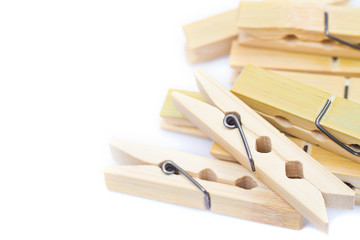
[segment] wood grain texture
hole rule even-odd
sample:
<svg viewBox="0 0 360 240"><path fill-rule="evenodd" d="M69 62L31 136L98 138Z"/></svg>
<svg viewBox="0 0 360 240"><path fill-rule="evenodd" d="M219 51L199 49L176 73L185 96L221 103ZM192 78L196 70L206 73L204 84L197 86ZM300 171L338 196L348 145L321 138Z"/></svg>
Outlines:
<svg viewBox="0 0 360 240"><path fill-rule="evenodd" d="M250 47L239 45L235 40L231 46L230 59L230 64L233 69L241 69L250 64L272 70L278 70L291 71L315 73L320 73L347 76L360 76L360 60L358 59L343 58L333 59L332 57L294 52L281 51L279 50Z"/></svg>
<svg viewBox="0 0 360 240"><path fill-rule="evenodd" d="M329 39L319 42L307 41L303 41L299 39L295 36L291 35L278 39L269 39L265 40L254 37L249 34L244 30L240 30L238 37L238 44L246 46L260 48L272 49L285 51L305 53L321 55L335 57L339 57L360 59L360 51L356 49L352 48Z"/></svg>
<svg viewBox="0 0 360 240"><path fill-rule="evenodd" d="M196 22L185 25L183 28L187 40L186 49L187 56L190 63L195 63L209 60L229 54L230 50L231 42L237 38L238 32L236 25L237 9L233 9L205 19L200 20Z"/></svg>
<svg viewBox="0 0 360 240"><path fill-rule="evenodd" d="M345 89L345 84L346 78L342 76L338 76L321 74L316 74L299 72L283 71L271 71L273 72L283 76L285 76L293 80L300 82L309 86L317 88L336 96L340 97L344 97Z"/></svg>
<svg viewBox="0 0 360 240"><path fill-rule="evenodd" d="M271 72L287 77L291 79L322 90L336 96L341 97L345 97L346 85L348 88L348 99L355 102L360 103L360 78L353 77L349 78L342 76L338 76L322 74L316 74L300 72L284 71L275 70L271 70ZM231 81L233 86L238 79L241 72L240 70L234 70L233 77Z"/></svg>
<svg viewBox="0 0 360 240"><path fill-rule="evenodd" d="M309 2L287 1L289 2L277 1L267 1L255 2L241 1L239 7L239 11L237 23L238 28L245 30L254 37L261 39L280 39L290 35L294 35L301 40L310 41L318 41L327 40L327 36L324 33L324 11L327 11L329 15L329 30L331 34L355 44L360 44L360 19L354 17L360 15L360 8L340 6L326 6L313 4L309 8Z"/></svg>
<svg viewBox="0 0 360 240"><path fill-rule="evenodd" d="M269 116L276 117L276 127L285 132L320 146L355 161L359 161L359 157L351 154L334 143L316 129L314 122L320 111L331 94L276 74L250 65L244 69L231 91L254 109L262 113L264 117ZM360 144L360 126L359 122L360 116L360 104L342 98L336 97L328 111L321 122L322 126L326 128L333 135L346 144ZM309 136L303 136L304 132L302 129L308 130ZM271 89L267 88L271 85Z"/></svg>
<svg viewBox="0 0 360 240"><path fill-rule="evenodd" d="M207 138L207 136L194 126L193 127L181 125L173 124L173 123L166 120L166 118L164 118L160 123L160 127L166 130L167 130L184 134L186 134L199 137ZM186 120L188 121L187 118Z"/></svg>
<svg viewBox="0 0 360 240"><path fill-rule="evenodd" d="M250 168L247 157L244 149L238 147L242 145L242 140L237 131L232 131L225 128L222 122L224 117L224 112L236 112L241 116L243 124L243 128L248 140L253 155L256 163L256 176L266 183L273 190L281 196L296 209L322 230L326 230L327 222L324 200L328 206L344 208L353 207L354 201L354 193L338 179L300 149L247 106L215 81L210 78L203 72L197 71L195 75L197 79L199 88L204 98L210 103L218 107L217 108L179 93L172 93L172 98L177 109L181 112L202 131L222 146L244 166ZM254 142L261 136L266 136L271 139L272 147L272 151L265 154L257 152ZM290 176L286 176L284 171L288 164L294 166L293 162L304 170L306 179L295 180ZM302 198L306 195L308 200L312 202L311 206ZM290 159L296 159L296 162L291 161ZM299 190L308 192L300 193ZM297 188L297 192L293 191Z"/></svg>
<svg viewBox="0 0 360 240"><path fill-rule="evenodd" d="M343 76L339 76L324 74L319 74L300 72L289 71L271 70L271 72L287 77L291 79L322 90L330 93L333 95L340 97L344 97L345 93L345 87L349 79ZM234 70L232 79L230 80L233 86L237 80L240 76L241 70Z"/></svg>
<svg viewBox="0 0 360 240"><path fill-rule="evenodd" d="M180 166L206 189L210 193L211 203L211 211L232 216L288 228L300 229L302 225L302 216L283 200L252 175L243 167L238 164L231 163L170 150L148 146L114 138L110 142L111 149L114 159L123 166L109 167L105 168L105 178L108 189L154 199L201 209L205 209L204 195L197 187L182 175L166 175L159 169L164 160L170 159Z"/></svg>

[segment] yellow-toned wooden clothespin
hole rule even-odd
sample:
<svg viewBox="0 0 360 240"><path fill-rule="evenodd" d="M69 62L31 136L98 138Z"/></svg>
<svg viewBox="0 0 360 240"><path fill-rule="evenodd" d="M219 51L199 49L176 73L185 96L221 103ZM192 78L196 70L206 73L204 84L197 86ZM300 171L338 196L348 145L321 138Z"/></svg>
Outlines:
<svg viewBox="0 0 360 240"><path fill-rule="evenodd" d="M105 178L107 187L112 190L149 198L173 203L201 209L209 208L214 212L273 225L300 230L302 226L302 216L292 207L252 175L243 167L237 164L160 148L153 147L114 138L109 141L113 158L123 166L113 166L105 168Z"/></svg>
<svg viewBox="0 0 360 240"><path fill-rule="evenodd" d="M234 41L231 48L230 57L230 64L233 69L241 69L250 64L272 70L295 71L299 72L320 73L339 75L348 77L351 76L360 76L360 59L353 59L340 57L336 58L329 56L317 55L306 53L293 52L271 49L269 49L239 45L238 42Z"/></svg>
<svg viewBox="0 0 360 240"><path fill-rule="evenodd" d="M257 113L219 84L201 71L196 71L196 76L201 94L209 104L176 92L172 93L172 99L177 109L198 128L213 140L219 144L247 169L252 170L254 174L316 226L323 230L327 229L328 224L326 206L330 207L351 209L354 205L355 195L353 191L288 139L270 124L260 117ZM230 129L235 126L241 131ZM257 166L254 172L253 165Z"/></svg>
<svg viewBox="0 0 360 240"><path fill-rule="evenodd" d="M332 94L277 74L265 70L251 65L248 65L242 72L236 82L231 91L259 113L275 126L282 131L322 147L350 159L360 162L358 145L360 144L360 104L340 97L331 96ZM331 103L328 109L325 109L325 103ZM342 146L332 138L335 138L345 146ZM322 118L320 119L322 109L324 114ZM318 125L316 125L316 120L320 120ZM327 132L331 135L327 137Z"/></svg>

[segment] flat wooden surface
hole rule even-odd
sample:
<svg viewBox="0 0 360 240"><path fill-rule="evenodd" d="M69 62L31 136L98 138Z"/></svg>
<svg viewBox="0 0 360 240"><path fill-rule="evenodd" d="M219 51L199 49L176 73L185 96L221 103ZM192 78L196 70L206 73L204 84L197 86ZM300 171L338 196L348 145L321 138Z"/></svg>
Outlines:
<svg viewBox="0 0 360 240"><path fill-rule="evenodd" d="M345 87L348 83L349 79L353 78L347 78L343 76L339 76L324 74L318 74L301 72L287 71L274 70L270 70L270 71L297 81L313 87L318 88L322 90L330 93L335 96L344 97L345 95ZM242 70L234 70L232 79L231 80L232 85L234 85L238 78Z"/></svg>
<svg viewBox="0 0 360 240"><path fill-rule="evenodd" d="M283 71L278 71L274 70L276 71L271 71L273 72L287 77L291 79L305 84L309 86L317 88L330 93L333 95L340 97L344 97L345 91L345 84L346 78L342 76L338 76L321 74L316 74L299 72Z"/></svg>
<svg viewBox="0 0 360 240"><path fill-rule="evenodd" d="M340 58L334 59L328 56L324 56L305 53L291 52L269 49L251 47L239 45L235 40L231 46L230 59L230 64L233 69L241 69L247 65L250 64L268 69L275 70L293 71L315 73L321 73L348 76L360 76L360 59Z"/></svg>
<svg viewBox="0 0 360 240"><path fill-rule="evenodd" d="M161 171L160 166L166 160L173 161L190 175L210 193L211 205L211 211L250 220L295 229L300 229L302 225L302 216L293 208L251 174L241 165L171 150L144 145L119 139L112 138L110 144L114 160L122 165L105 168L105 178L108 189L154 199L201 209L205 209L204 194L182 174L167 175Z"/></svg>
<svg viewBox="0 0 360 240"><path fill-rule="evenodd" d="M349 78L342 76L338 76L323 74L317 74L300 72L286 71L272 70L270 71L291 79L322 90L336 96L341 97L345 97L345 92L347 91L348 99L355 102L360 103L360 78L354 77ZM233 78L231 79L232 85L236 82L242 70L234 70L233 74Z"/></svg>
<svg viewBox="0 0 360 240"><path fill-rule="evenodd" d="M242 73L231 91L256 110L266 115L277 117L280 122L283 122L283 131L308 141L304 136L288 132L286 128L290 128L294 125L312 132L313 138L310 142L317 144L329 150L337 153L355 161L359 161L358 157L347 152L340 147L336 148L336 144L330 146L331 141L325 136L319 133L314 124L316 118L331 94L276 74L253 66L248 66ZM327 113L322 120L320 124L340 140L346 144L359 144L360 140L360 125L357 124L360 116L360 104L345 99L336 97ZM268 87L269 83L272 87L270 92Z"/></svg>

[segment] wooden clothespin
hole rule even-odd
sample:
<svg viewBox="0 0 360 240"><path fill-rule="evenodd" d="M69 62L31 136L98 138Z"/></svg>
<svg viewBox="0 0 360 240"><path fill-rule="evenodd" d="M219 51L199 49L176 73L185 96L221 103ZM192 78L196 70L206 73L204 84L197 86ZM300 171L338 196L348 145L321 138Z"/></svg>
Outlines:
<svg viewBox="0 0 360 240"><path fill-rule="evenodd" d="M286 136L299 147L309 154L316 160L352 189L356 194L356 204L360 204L360 164L356 162L336 154L297 138ZM176 109L171 99L171 94L176 91L203 101L205 101L202 97L200 93L180 90L170 89L165 100L163 107L160 114L162 118L161 126L163 129L205 138L208 137L197 128ZM216 158L222 160L237 162L233 157L222 148L218 144L214 143L209 153ZM333 80L339 79L337 77Z"/></svg>
<svg viewBox="0 0 360 240"><path fill-rule="evenodd" d="M339 97L343 97L350 100L355 102L360 103L360 78L355 77L347 78L349 77L330 75L322 74L306 73L302 72L284 71L272 70L271 72L284 76L291 79L319 89ZM234 70L233 75L231 80L231 84L234 85L239 76L241 72L240 70Z"/></svg>
<svg viewBox="0 0 360 240"><path fill-rule="evenodd" d="M254 109L261 113L261 115L279 129L284 132L300 138L311 143L355 161L360 162L359 151L358 147L360 144L360 104L348 100L340 97L336 97L331 94L279 75L254 66L248 65L243 71L236 82L231 91Z"/></svg>
<svg viewBox="0 0 360 240"><path fill-rule="evenodd" d="M112 190L149 198L201 209L209 209L214 212L273 225L295 229L300 229L302 225L302 216L292 207L252 175L243 167L237 164L159 148L139 144L113 138L110 142L111 151L114 159L123 165L105 168L105 178L107 187Z"/></svg>
<svg viewBox="0 0 360 240"><path fill-rule="evenodd" d="M238 161L275 192L277 193L311 222L322 230L326 231L328 223L326 207L349 209L353 208L355 196L354 192L307 154L288 139L276 129L262 118L253 110L215 81L202 72L198 70L195 75L202 95L209 104L176 92L172 93L172 99L176 108L197 127L209 137L220 145Z"/></svg>
<svg viewBox="0 0 360 240"><path fill-rule="evenodd" d="M244 30L250 35L256 38L265 40L270 39L282 39L292 35L300 40L318 42L331 40L341 44L351 45L354 48L360 49L360 19L356 16L360 16L360 9L346 6L325 6L322 4L313 4L309 7L309 2L295 1L265 1L257 2L241 1L240 3L237 24L238 28Z"/></svg>
<svg viewBox="0 0 360 240"><path fill-rule="evenodd" d="M340 57L336 58L330 56L316 55L307 53L291 52L279 50L251 47L241 45L236 41L234 41L231 48L230 57L230 64L233 69L241 69L250 64L268 69L275 70L291 71L315 73L320 73L347 76L360 76L360 59L353 59Z"/></svg>

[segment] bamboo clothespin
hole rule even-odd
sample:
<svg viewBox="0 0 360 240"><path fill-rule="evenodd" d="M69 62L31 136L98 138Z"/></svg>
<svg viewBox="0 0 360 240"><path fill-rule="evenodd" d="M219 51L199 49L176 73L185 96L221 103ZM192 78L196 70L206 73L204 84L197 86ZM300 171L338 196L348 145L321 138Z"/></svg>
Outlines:
<svg viewBox="0 0 360 240"><path fill-rule="evenodd" d="M353 102L357 91L356 89L356 85L358 81L357 78L349 78L342 76L331 75L323 74L318 74L301 72L287 71L271 70L271 72L287 77L291 79L322 90L330 93L336 96L343 97L349 99L351 95ZM231 80L231 84L234 85L240 74L242 70L234 70L233 75Z"/></svg>
<svg viewBox="0 0 360 240"><path fill-rule="evenodd" d="M321 73L348 76L360 76L360 59L340 58L335 58L328 56L315 55L306 53L292 52L283 51L271 49L258 48L239 45L236 41L234 41L231 48L230 57L230 64L233 69L241 69L250 64L268 69L275 70L291 71L315 73Z"/></svg>
<svg viewBox="0 0 360 240"><path fill-rule="evenodd" d="M107 187L112 190L154 199L201 209L209 208L214 212L273 225L295 229L300 229L302 225L302 216L293 208L252 175L243 167L238 164L231 163L184 153L144 145L113 138L110 143L112 154L115 160L124 165L105 168L105 178ZM189 175L189 180L182 174L176 174L179 166L184 173ZM170 176L164 173L175 173ZM195 183L199 184L202 190Z"/></svg>
<svg viewBox="0 0 360 240"><path fill-rule="evenodd" d="M272 70L271 72L284 76L291 79L319 89L339 97L343 97L350 100L355 102L360 103L360 78L353 77L349 78L343 76L339 76L322 74L318 74L299 72L286 71L282 71ZM234 70L233 76L231 80L231 84L234 85L239 76L241 72L240 70Z"/></svg>
<svg viewBox="0 0 360 240"><path fill-rule="evenodd" d="M196 76L201 93L209 104L176 92L172 94L172 99L177 109L196 126L213 140L218 143L238 161L249 170L254 171L253 161L255 161L256 169L254 173L261 181L265 183L311 222L322 230L326 231L328 223L326 206L330 207L350 209L354 207L354 192L288 139L276 129L263 119L253 110L215 81L208 77L205 73L198 71ZM227 129L235 125L243 132ZM237 115L241 116L241 121Z"/></svg>
<svg viewBox="0 0 360 240"><path fill-rule="evenodd" d="M309 154L337 177L344 182L356 192L356 203L360 205L360 164L354 161L345 158L341 156L306 142L300 139L288 136L289 139L302 149ZM171 94L176 91L203 101L205 101L202 97L200 93L170 89L165 100L163 107L160 114L162 118L161 127L164 129L181 133L188 134L200 137L208 137L197 128L176 109L171 99ZM233 157L222 148L218 144L214 143L210 151L211 155L218 159L232 161L238 162Z"/></svg>
<svg viewBox="0 0 360 240"><path fill-rule="evenodd" d="M340 6L326 6L319 4L313 4L309 8L309 2L305 3L296 1L263 1L257 2L241 1L240 3L237 24L238 28L244 30L249 34L259 39L281 39L288 36L296 36L299 40L319 42L330 39L325 33L326 23L325 18L327 13L328 21L328 29L332 35L356 45L360 44L360 19L356 17L360 15L360 8Z"/></svg>
<svg viewBox="0 0 360 240"><path fill-rule="evenodd" d="M347 147L356 152L357 147L360 143L360 104L338 97L333 97L331 94L279 75L254 66L248 65L243 71L236 82L231 91L258 112L280 130L291 135L295 136L352 160L360 162L360 157L346 150L329 137L325 135L328 132ZM322 119L320 123L322 128L327 129L317 129L315 122L319 119L321 110L325 110L324 106L327 101L332 103Z"/></svg>

